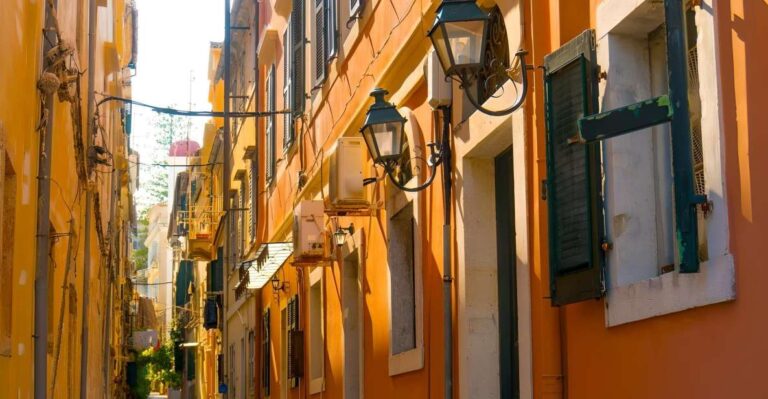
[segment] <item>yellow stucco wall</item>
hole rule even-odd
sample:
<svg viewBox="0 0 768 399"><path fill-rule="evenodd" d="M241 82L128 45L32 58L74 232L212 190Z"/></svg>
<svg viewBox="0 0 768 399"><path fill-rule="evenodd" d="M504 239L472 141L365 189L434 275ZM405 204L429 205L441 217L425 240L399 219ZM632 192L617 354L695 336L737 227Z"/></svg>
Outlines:
<svg viewBox="0 0 768 399"><path fill-rule="evenodd" d="M0 356L0 397L31 398L33 391L33 353L35 257L35 223L37 212L37 184L39 97L36 85L42 66L42 31L45 1L4 3L0 21L0 34L3 38L4 55L0 59L0 124L5 138L8 161L17 175L14 234L12 283L13 287L11 352L9 356ZM112 383L121 367L110 368L109 387L104 380L104 342L107 271L96 242L96 227L92 223L91 276L83 275L85 199L83 184L78 186L70 105L54 99L50 221L56 235L52 239L51 286L48 369L48 397L78 397L80 390L80 335L82 319L82 292L84 282L90 285L88 381L89 397L104 397L106 389L115 389ZM125 1L108 1L99 9L95 77L95 91L117 95L128 95L121 82L121 69L127 61L124 56L132 31L124 31ZM124 342L119 284L125 281L127 235L124 230L131 204L129 194L123 191L122 199L115 197L115 215L110 215L110 173L99 173L94 186L101 194L101 209L104 232L108 221L115 223L121 250L114 259L113 307L110 340L117 356L122 354L120 344ZM77 48L73 59L83 72L88 64L88 7L85 1L59 0L57 15L62 38ZM101 106L101 122L105 129L106 147L113 153L115 164L124 157L126 149L119 117L119 105ZM86 100L89 87L83 74L81 91L82 125L86 124ZM65 289L66 253L72 239L73 255ZM74 223L70 233L70 218Z"/></svg>

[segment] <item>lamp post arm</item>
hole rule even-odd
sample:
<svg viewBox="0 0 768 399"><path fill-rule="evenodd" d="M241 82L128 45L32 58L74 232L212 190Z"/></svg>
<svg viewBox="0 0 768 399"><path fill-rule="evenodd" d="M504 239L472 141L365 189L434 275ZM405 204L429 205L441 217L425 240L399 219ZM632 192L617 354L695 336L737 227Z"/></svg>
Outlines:
<svg viewBox="0 0 768 399"><path fill-rule="evenodd" d="M426 181L422 184L415 187L408 187L399 181L393 174L394 169L391 165L385 164L384 168L391 182L398 188L404 191L411 192L416 192L421 191L431 185L435 178L437 173L436 168L442 163L440 158L437 162L430 164L430 175Z"/></svg>
<svg viewBox="0 0 768 399"><path fill-rule="evenodd" d="M527 52L523 50L520 50L514 55L519 59L522 70L521 77L521 92L516 101L508 108L501 110L490 110L484 107L480 104L478 102L469 91L466 92L467 96L466 96L474 107L485 114L492 116L505 116L515 111L521 107L527 95L528 85L527 71L533 69L534 67L525 63L525 56ZM462 75L461 78L462 84L468 80Z"/></svg>

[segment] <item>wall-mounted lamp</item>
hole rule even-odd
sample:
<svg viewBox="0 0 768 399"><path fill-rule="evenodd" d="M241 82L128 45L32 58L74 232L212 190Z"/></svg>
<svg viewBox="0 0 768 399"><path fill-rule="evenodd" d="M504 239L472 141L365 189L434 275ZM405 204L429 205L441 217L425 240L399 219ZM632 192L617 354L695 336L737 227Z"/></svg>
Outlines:
<svg viewBox="0 0 768 399"><path fill-rule="evenodd" d="M487 60L488 51L487 46L491 30L489 13L484 11L476 4L475 0L443 0L436 12L436 16L433 26L428 33L446 76L458 79L464 89L471 87L475 81L484 85L483 79L479 79L481 71L489 65L495 74L505 74L509 76L509 67L504 60L495 59ZM510 114L521 106L526 96L528 84L526 72L534 67L525 63L526 51L520 50L515 55L519 60L522 70L521 76L522 86L517 100L509 107L503 110L489 110L480 105L475 93L470 90L465 90L467 97L475 108L488 115L499 116Z"/></svg>
<svg viewBox="0 0 768 399"><path fill-rule="evenodd" d="M347 228L339 227L337 229L333 234L334 244L338 247L342 247L346 244L347 234L352 235L355 233L354 226L355 225L351 224Z"/></svg>
<svg viewBox="0 0 768 399"><path fill-rule="evenodd" d="M277 275L274 275L271 280L270 279L273 292L276 296L280 291L284 291L288 288L288 284L285 282L278 279Z"/></svg>
<svg viewBox="0 0 768 399"><path fill-rule="evenodd" d="M397 110L393 104L386 101L384 97L389 93L386 89L376 88L370 94L375 100L367 112L364 123L360 130L375 164L382 165L390 179L401 190L413 192L422 190L431 184L435 176L435 169L443 160L443 144L428 143L431 153L428 161L431 171L428 181L417 187L407 187L395 177L397 169L402 166L400 162L406 140L404 126L406 119Z"/></svg>

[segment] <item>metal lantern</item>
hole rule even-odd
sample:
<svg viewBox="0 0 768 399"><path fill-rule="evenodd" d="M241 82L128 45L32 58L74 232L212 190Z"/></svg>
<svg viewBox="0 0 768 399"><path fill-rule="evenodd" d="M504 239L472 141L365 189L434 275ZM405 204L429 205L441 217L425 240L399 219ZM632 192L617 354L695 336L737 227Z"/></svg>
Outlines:
<svg viewBox="0 0 768 399"><path fill-rule="evenodd" d="M489 15L485 12L472 0L444 0L438 8L436 14L436 18L433 26L428 33L444 70L447 76L460 75L464 73L471 73L480 69L484 64L487 29Z"/></svg>
<svg viewBox="0 0 768 399"><path fill-rule="evenodd" d="M342 247L345 245L346 239L346 231L340 228L333 233L334 241L335 245L338 247Z"/></svg>
<svg viewBox="0 0 768 399"><path fill-rule="evenodd" d="M404 140L404 125L406 120L396 109L394 105L385 101L384 96L389 94L385 89L377 88L371 92L371 96L375 98L375 102L370 108L367 113L364 125L360 130L368 147L370 153L375 163L383 164L400 159Z"/></svg>

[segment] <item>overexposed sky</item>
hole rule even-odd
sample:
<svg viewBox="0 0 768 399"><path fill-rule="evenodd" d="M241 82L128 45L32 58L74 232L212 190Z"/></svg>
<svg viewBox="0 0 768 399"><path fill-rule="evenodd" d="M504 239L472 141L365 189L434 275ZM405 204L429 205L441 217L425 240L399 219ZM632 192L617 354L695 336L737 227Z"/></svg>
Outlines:
<svg viewBox="0 0 768 399"><path fill-rule="evenodd" d="M189 109L191 97L192 110L210 110L208 99L208 57L210 41L223 41L224 31L224 0L135 0L139 15L138 24L138 51L136 75L132 80L132 96L134 100L160 106L172 106L183 109ZM140 153L141 163L157 163L165 159L154 159L151 149L154 145L152 123L154 112L142 107L134 107L132 138L132 148ZM191 118L190 138L199 142L202 138L204 125L208 118ZM142 185L151 174L142 166L141 175ZM150 205L142 202L142 188L137 194L140 207ZM190 85L190 75L193 79Z"/></svg>

